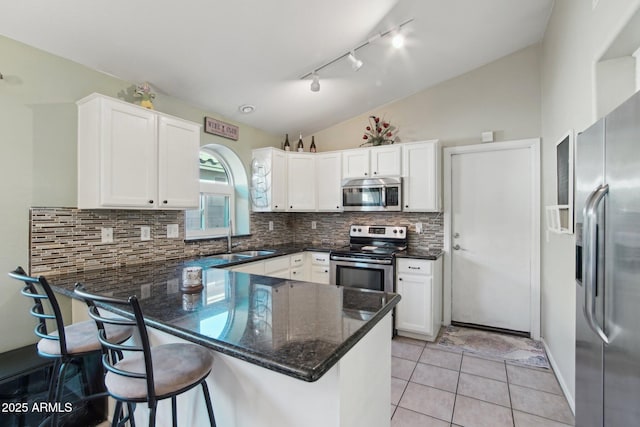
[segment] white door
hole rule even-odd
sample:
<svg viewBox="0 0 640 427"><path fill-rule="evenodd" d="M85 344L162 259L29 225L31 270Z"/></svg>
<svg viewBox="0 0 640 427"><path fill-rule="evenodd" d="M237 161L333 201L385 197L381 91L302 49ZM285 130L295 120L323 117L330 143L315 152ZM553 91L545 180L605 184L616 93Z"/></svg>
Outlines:
<svg viewBox="0 0 640 427"><path fill-rule="evenodd" d="M474 324L520 331L530 331L531 321L532 216L536 208L532 195L534 187L532 183L532 148L517 148L453 154L451 158L451 269L452 321Z"/></svg>

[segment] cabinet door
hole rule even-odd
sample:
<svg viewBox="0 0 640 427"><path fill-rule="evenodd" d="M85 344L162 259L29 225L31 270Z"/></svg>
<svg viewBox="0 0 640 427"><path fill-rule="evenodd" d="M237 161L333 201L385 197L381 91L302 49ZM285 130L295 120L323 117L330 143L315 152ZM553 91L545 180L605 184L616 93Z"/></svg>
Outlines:
<svg viewBox="0 0 640 427"><path fill-rule="evenodd" d="M106 207L120 207L153 208L157 203L157 126L155 113L138 107L104 99L103 104L101 123L100 170L100 205Z"/></svg>
<svg viewBox="0 0 640 427"><path fill-rule="evenodd" d="M190 208L199 208L199 163L200 129L198 125L160 115L158 130L158 180L159 184L158 193L158 207L183 209Z"/></svg>
<svg viewBox="0 0 640 427"><path fill-rule="evenodd" d="M396 308L396 329L427 335L433 335L433 325L431 308L432 306L432 292L433 286L432 277L428 276L404 274L399 274L397 282L397 291L402 297Z"/></svg>
<svg viewBox="0 0 640 427"><path fill-rule="evenodd" d="M439 202L439 167L438 144L435 142L423 142L425 143L407 144L402 146L403 206L403 210L408 212L415 211L421 212L428 211L437 211L440 209Z"/></svg>
<svg viewBox="0 0 640 427"><path fill-rule="evenodd" d="M401 146L392 145L388 146L371 148L371 175L375 177L378 176L400 176L401 172Z"/></svg>
<svg viewBox="0 0 640 427"><path fill-rule="evenodd" d="M342 151L342 178L367 177L369 176L370 164L370 150L362 148L363 149L346 150Z"/></svg>
<svg viewBox="0 0 640 427"><path fill-rule="evenodd" d="M325 266L313 265L311 268L311 274L310 281L315 283L328 284L330 283L330 279L329 266Z"/></svg>
<svg viewBox="0 0 640 427"><path fill-rule="evenodd" d="M272 150L271 173L270 189L271 201L270 205L272 211L285 211L287 204L287 161L286 154L279 150Z"/></svg>
<svg viewBox="0 0 640 427"><path fill-rule="evenodd" d="M318 154L315 159L316 163L316 175L315 184L317 189L318 207L318 211L341 211L342 207L341 176L341 164L342 158L341 153L336 152L325 154Z"/></svg>
<svg viewBox="0 0 640 427"><path fill-rule="evenodd" d="M316 209L315 176L315 160L313 154L290 154L287 159L288 179L288 205L290 211L312 211Z"/></svg>

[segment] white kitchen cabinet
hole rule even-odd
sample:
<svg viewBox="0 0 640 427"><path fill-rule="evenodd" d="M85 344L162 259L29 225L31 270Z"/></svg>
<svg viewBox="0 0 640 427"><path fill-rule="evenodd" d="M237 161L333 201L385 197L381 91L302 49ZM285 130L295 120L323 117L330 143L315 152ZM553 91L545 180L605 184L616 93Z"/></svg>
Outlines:
<svg viewBox="0 0 640 427"><path fill-rule="evenodd" d="M401 147L397 145L388 145L370 148L371 153L370 156L370 176L374 177L383 176L400 176L401 172Z"/></svg>
<svg viewBox="0 0 640 427"><path fill-rule="evenodd" d="M265 265L264 261L256 261L252 262L243 264L230 268L231 271L238 272L248 273L251 274L264 275L265 269Z"/></svg>
<svg viewBox="0 0 640 427"><path fill-rule="evenodd" d="M118 208L125 209L176 209L197 208L199 203L199 167L200 125L153 111L122 101L97 94L92 94L78 102L78 207L82 209Z"/></svg>
<svg viewBox="0 0 640 427"><path fill-rule="evenodd" d="M310 252L309 254L311 262L310 263L310 281L315 283L330 284L330 275L329 252Z"/></svg>
<svg viewBox="0 0 640 427"><path fill-rule="evenodd" d="M362 148L342 151L342 161L343 165L342 170L342 178L367 178L383 176L400 176L401 170L401 148L397 145L384 146L368 148Z"/></svg>
<svg viewBox="0 0 640 427"><path fill-rule="evenodd" d="M342 210L342 197L341 184L342 162L342 157L340 152L327 152L329 153L318 154L314 155L316 176L315 181L317 196L317 207L318 211L329 211L338 212Z"/></svg>
<svg viewBox="0 0 640 427"><path fill-rule="evenodd" d="M317 206L316 195L315 166L315 155L311 153L296 153L287 155L288 187L288 210L293 211L315 211Z"/></svg>
<svg viewBox="0 0 640 427"><path fill-rule="evenodd" d="M295 254L291 255L290 260L291 271L290 278L293 280L307 281L309 276L307 269L307 256L306 252L300 252Z"/></svg>
<svg viewBox="0 0 640 427"><path fill-rule="evenodd" d="M252 210L255 212L271 211L275 212L287 210L287 157L285 152L274 148L269 147L253 150L252 154L251 175L251 194Z"/></svg>
<svg viewBox="0 0 640 427"><path fill-rule="evenodd" d="M281 257L271 258L264 261L264 275L274 277L288 279L290 278L290 256L283 256Z"/></svg>
<svg viewBox="0 0 640 427"><path fill-rule="evenodd" d="M402 148L403 206L403 211L410 212L427 212L440 211L440 164L439 145L437 140L399 144Z"/></svg>
<svg viewBox="0 0 640 427"><path fill-rule="evenodd" d="M441 324L442 308L442 259L434 260L427 260L407 258L396 258L396 291L402 298L396 307L395 325L398 335L432 341L436 340Z"/></svg>

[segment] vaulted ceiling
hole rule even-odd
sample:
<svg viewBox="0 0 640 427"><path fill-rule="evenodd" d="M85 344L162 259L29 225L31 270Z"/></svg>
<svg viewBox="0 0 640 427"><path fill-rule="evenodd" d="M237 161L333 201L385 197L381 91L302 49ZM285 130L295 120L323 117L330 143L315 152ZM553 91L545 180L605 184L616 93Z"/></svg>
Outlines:
<svg viewBox="0 0 640 427"><path fill-rule="evenodd" d="M19 0L5 7L0 15L0 34L131 82L149 82L155 91L179 98L204 109L275 134L301 132L305 135L325 128L384 104L408 96L540 41L543 36L554 0L288 0L185 0L181 1L135 0ZM311 78L300 78L363 44L355 53L365 64L357 73L345 57L319 70L320 91L310 91ZM391 36L375 37L410 21L400 29L407 40L401 49L391 47ZM252 114L242 114L238 108L246 103L256 107Z"/></svg>

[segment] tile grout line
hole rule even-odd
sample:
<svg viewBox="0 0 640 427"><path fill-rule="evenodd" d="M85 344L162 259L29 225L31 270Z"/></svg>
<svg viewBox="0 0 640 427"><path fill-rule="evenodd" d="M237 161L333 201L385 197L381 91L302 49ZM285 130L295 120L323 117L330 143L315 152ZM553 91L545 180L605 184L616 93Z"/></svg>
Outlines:
<svg viewBox="0 0 640 427"><path fill-rule="evenodd" d="M504 362L505 368L505 372L507 381L507 385L509 398L509 402L510 410L512 417L512 422L514 427L515 427L515 416L513 408L513 404L511 396L511 391L509 379L509 372L506 365L506 359Z"/></svg>
<svg viewBox="0 0 640 427"><path fill-rule="evenodd" d="M393 414L392 415L391 419L393 419L393 417L397 411L397 408L400 407L400 403L407 389L417 365L420 362L416 361L413 363L415 363L414 367L404 388L398 400L398 402L395 409ZM424 351L424 347L423 349L418 357L419 361L421 356ZM399 358L405 360L410 360L408 359L407 359ZM392 358L395 357L392 354ZM403 409L407 409L405 408L403 407Z"/></svg>
<svg viewBox="0 0 640 427"><path fill-rule="evenodd" d="M450 424L451 424L452 426L454 417L457 400L458 396L458 392L460 380L460 378L462 371L461 372L463 357L464 359L464 352L465 354L464 350L461 354L460 363L458 371L458 378L456 386L456 389L454 397L454 403L452 409Z"/></svg>

